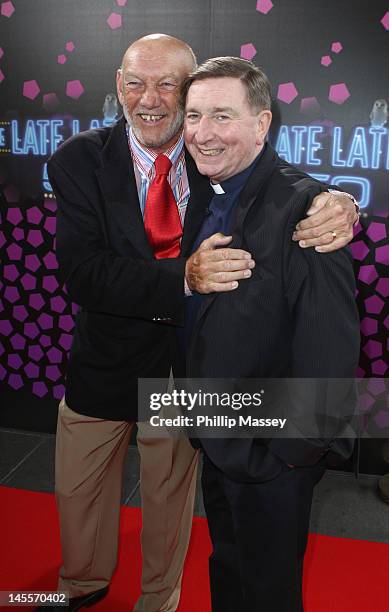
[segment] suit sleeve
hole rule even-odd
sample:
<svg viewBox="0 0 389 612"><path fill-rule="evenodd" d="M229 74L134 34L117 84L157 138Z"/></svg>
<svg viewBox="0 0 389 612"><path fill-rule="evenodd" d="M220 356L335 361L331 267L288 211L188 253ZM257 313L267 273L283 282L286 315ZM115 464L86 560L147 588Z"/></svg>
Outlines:
<svg viewBox="0 0 389 612"><path fill-rule="evenodd" d="M292 381L289 394L291 411L298 418L293 422L300 434L293 439L274 439L270 444L269 449L288 463L295 465L310 465L315 463L331 448L337 444L336 439L349 418L355 404L355 386L353 380L358 363L360 334L358 313L355 300L355 283L352 260L347 248L328 254L317 253L313 248L303 249L291 240L294 225L303 214L315 193L306 192L297 196L292 206L292 213L286 228L284 240L284 285L289 314L293 328L292 357L290 376L297 381ZM309 431L314 431L314 437L309 438ZM311 379L304 382L300 379Z"/></svg>
<svg viewBox="0 0 389 612"><path fill-rule="evenodd" d="M177 258L156 260L120 256L107 246L108 242L105 235L103 213L97 207L79 181L55 159L51 159L48 164L48 174L58 203L56 248L60 278L66 285L69 296L76 303L89 310L127 317L138 317L151 320L164 319L171 319L172 323L181 325L183 321L184 303L184 282L185 258Z"/></svg>

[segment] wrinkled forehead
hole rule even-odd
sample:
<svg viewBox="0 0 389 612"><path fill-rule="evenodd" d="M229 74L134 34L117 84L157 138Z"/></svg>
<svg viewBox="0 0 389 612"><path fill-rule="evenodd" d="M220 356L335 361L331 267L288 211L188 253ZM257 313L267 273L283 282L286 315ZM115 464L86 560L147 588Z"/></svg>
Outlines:
<svg viewBox="0 0 389 612"><path fill-rule="evenodd" d="M195 80L190 84L187 94L186 101L186 105L189 106L192 104L211 105L216 107L225 106L232 106L239 104L248 105L247 94L247 89L239 78L223 76L213 77L211 76L206 78Z"/></svg>
<svg viewBox="0 0 389 612"><path fill-rule="evenodd" d="M176 45L166 44L140 45L135 45L129 48L124 56L122 65L123 73L129 73L134 74L143 72L158 79L163 75L175 75L179 78L185 78L193 67L193 62L187 50Z"/></svg>

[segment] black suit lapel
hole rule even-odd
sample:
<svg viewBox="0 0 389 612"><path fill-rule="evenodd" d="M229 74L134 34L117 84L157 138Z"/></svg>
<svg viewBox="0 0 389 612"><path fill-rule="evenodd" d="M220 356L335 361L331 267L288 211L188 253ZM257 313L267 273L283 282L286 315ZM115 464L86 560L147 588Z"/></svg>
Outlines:
<svg viewBox="0 0 389 612"><path fill-rule="evenodd" d="M125 122L123 119L114 126L102 152L102 166L95 172L109 209L109 213L116 221L121 230L132 244L139 252L143 256L153 257L153 252L148 242L144 227L143 218L141 213L133 167L129 150L125 128Z"/></svg>
<svg viewBox="0 0 389 612"><path fill-rule="evenodd" d="M232 241L227 248L242 248L244 224L245 219L249 211L255 204L259 206L269 179L277 164L278 159L278 155L268 142L264 151L241 193L236 207L236 211L232 234ZM219 293L213 293L205 298L199 309L194 328L191 345L193 346L194 339L196 334L197 324L207 311L216 298L221 294Z"/></svg>
<svg viewBox="0 0 389 612"><path fill-rule="evenodd" d="M203 222L209 204L213 196L213 192L208 178L199 174L194 161L187 151L185 151L186 168L188 177L190 192L190 196L185 217L184 228L181 250L181 254L185 256L189 254L191 246L199 231Z"/></svg>
<svg viewBox="0 0 389 612"><path fill-rule="evenodd" d="M267 143L264 151L241 193L237 204L235 218L232 233L233 239L230 248L241 248L243 236L244 221L251 208L254 204L260 205L266 187L269 179L277 164L278 156L274 149Z"/></svg>

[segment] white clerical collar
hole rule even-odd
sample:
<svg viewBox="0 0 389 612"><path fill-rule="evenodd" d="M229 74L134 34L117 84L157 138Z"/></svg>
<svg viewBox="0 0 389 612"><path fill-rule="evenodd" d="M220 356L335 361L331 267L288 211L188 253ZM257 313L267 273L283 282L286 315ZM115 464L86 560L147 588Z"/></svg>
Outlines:
<svg viewBox="0 0 389 612"><path fill-rule="evenodd" d="M224 194L225 192L220 183L214 183L210 182L211 186L215 193L216 194Z"/></svg>

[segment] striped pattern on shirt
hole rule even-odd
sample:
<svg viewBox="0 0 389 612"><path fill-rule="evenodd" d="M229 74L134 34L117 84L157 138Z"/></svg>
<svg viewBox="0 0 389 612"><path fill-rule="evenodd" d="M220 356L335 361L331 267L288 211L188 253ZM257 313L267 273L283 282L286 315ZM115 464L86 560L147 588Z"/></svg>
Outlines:
<svg viewBox="0 0 389 612"><path fill-rule="evenodd" d="M134 135L132 129L127 125L127 132L129 147L133 163L141 211L143 216L149 187L155 175L154 162L158 154L152 150L140 144ZM182 226L183 226L185 215L190 193L185 161L183 133L177 143L163 153L172 161L172 166L168 178L171 187L177 204Z"/></svg>

